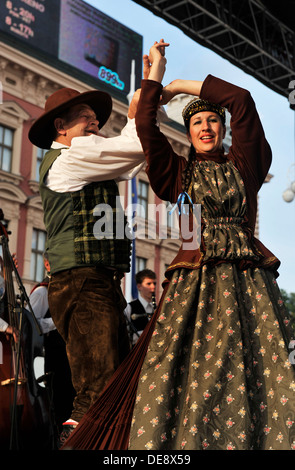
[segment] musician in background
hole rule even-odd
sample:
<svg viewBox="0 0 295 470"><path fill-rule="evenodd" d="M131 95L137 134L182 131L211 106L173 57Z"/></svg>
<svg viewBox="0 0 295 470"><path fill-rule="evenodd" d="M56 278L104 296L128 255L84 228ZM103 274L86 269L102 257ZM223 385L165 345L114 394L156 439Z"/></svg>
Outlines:
<svg viewBox="0 0 295 470"><path fill-rule="evenodd" d="M150 319L156 307L155 300L156 278L156 274L151 270L145 269L138 272L135 276L138 292L138 298L127 304L124 312L126 317L129 331L131 345L134 346Z"/></svg>
<svg viewBox="0 0 295 470"><path fill-rule="evenodd" d="M60 445L58 440L63 428L63 424L72 412L75 391L72 384L69 364L66 352L66 346L64 340L58 332L50 314L48 302L48 285L50 277L50 266L47 253L43 253L43 258L44 264L47 274L43 281L34 286L29 297L30 303L44 336L45 361L44 370L48 377L48 385L51 389L56 433L57 443L57 447Z"/></svg>
<svg viewBox="0 0 295 470"><path fill-rule="evenodd" d="M9 325L2 317L4 316L4 301L3 301L5 293L5 282L3 268L3 260L1 254L2 254L1 245L0 247L0 333L5 333L7 337L9 335L13 336L15 342L18 342L19 337L19 333L17 329L13 326ZM4 220L4 216L1 208L0 210L0 222ZM13 259L13 260L17 267L17 259L15 254L12 255Z"/></svg>

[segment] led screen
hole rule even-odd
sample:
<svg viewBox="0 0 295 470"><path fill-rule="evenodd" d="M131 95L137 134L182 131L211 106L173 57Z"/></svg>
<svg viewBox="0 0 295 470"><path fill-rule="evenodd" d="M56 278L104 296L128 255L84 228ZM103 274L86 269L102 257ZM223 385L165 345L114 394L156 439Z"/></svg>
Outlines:
<svg viewBox="0 0 295 470"><path fill-rule="evenodd" d="M126 94L130 91L131 62L135 60L135 88L140 87L140 83L142 71L142 36L133 31L81 0L0 0L0 29L24 42L34 48L42 51L85 72L98 80L98 88L100 80Z"/></svg>
<svg viewBox="0 0 295 470"><path fill-rule="evenodd" d="M0 0L0 30L8 33L18 38L33 47L37 48L57 57L58 53L59 30L60 24L60 0Z"/></svg>

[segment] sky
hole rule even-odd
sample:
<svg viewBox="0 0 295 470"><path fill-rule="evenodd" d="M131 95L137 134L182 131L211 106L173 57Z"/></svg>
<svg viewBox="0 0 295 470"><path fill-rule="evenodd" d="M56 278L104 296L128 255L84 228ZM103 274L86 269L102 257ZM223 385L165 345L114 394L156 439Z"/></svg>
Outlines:
<svg viewBox="0 0 295 470"><path fill-rule="evenodd" d="M287 204L283 199L282 194L295 179L295 112L290 109L288 100L270 89L226 60L187 37L181 31L137 4L131 0L86 0L86 2L136 32L143 36L143 53L147 53L154 42L162 38L171 44L166 50L167 63L165 76L163 82L164 86L177 78L197 80L204 80L209 73L249 90L254 100L264 128L265 133L273 152L273 159L269 174L273 175L269 183L263 185L259 193L259 237L263 244L281 260L278 282L280 288L285 290L289 293L295 292L295 259L294 252L295 218L295 199Z"/></svg>

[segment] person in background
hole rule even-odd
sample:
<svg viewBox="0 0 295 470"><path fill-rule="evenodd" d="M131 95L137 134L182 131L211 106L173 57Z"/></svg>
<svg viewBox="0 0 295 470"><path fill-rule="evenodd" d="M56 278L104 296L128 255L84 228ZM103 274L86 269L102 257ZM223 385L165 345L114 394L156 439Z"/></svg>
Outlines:
<svg viewBox="0 0 295 470"><path fill-rule="evenodd" d="M5 287L6 289L5 283L4 272L3 259L0 254L0 333L5 333L7 338L11 335L16 343L19 339L19 333L18 329L14 326L10 325L5 321L3 317L5 314L5 304L4 300L5 294ZM17 257L15 253L12 254L12 259L16 267L18 267ZM4 218L2 209L0 208L0 223ZM2 249L1 245L0 246Z"/></svg>
<svg viewBox="0 0 295 470"><path fill-rule="evenodd" d="M8 324L4 319L0 317L0 333L4 333L5 334L9 337L9 336L13 336L15 342L18 342L19 336L18 330L14 327ZM1 307L0 310L1 312Z"/></svg>
<svg viewBox="0 0 295 470"><path fill-rule="evenodd" d="M124 311L127 321L132 347L135 344L154 313L156 306L155 296L156 284L156 275L151 269L145 269L140 271L135 275L135 279L138 291L138 298L128 303L128 304Z"/></svg>
<svg viewBox="0 0 295 470"><path fill-rule="evenodd" d="M48 302L48 287L50 276L50 265L45 252L44 255L44 264L47 274L43 281L34 286L29 297L30 304L43 334L44 342L44 368L46 385L49 389L50 395L52 402L52 412L54 420L55 442L56 447L60 445L59 436L62 432L63 424L68 418L72 411L75 394L71 379L71 374L64 340L58 332L50 314Z"/></svg>

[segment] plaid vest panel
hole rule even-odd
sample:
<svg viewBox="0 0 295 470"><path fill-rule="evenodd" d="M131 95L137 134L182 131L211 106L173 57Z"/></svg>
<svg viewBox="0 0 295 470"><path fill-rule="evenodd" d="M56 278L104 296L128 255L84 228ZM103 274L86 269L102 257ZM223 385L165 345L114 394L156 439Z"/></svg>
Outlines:
<svg viewBox="0 0 295 470"><path fill-rule="evenodd" d="M128 226L126 217L120 203L118 188L116 182L112 180L88 184L80 191L61 193L50 190L45 183L46 174L53 163L60 153L60 149L52 149L47 152L40 167L40 193L44 210L44 221L47 233L47 250L52 273L66 269L88 265L101 265L115 268L124 272L129 272L130 268L131 248L131 238L128 234Z"/></svg>
<svg viewBox="0 0 295 470"><path fill-rule="evenodd" d="M93 183L86 186L80 191L71 193L73 205L74 227L74 239L75 255L76 259L79 264L102 264L106 266L111 266L125 272L129 271L131 252L131 243L130 236L126 237L126 231L128 234L128 227L127 220L120 202L117 184L112 180L103 182ZM95 200L95 206L92 204Z"/></svg>

